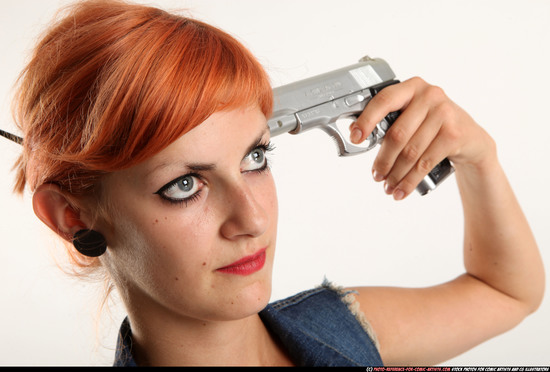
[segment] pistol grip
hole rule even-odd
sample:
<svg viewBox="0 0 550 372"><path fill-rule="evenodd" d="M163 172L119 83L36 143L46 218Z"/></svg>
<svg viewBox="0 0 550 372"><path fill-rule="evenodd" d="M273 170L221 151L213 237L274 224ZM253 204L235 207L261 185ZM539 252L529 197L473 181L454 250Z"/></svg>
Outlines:
<svg viewBox="0 0 550 372"><path fill-rule="evenodd" d="M430 171L419 184L416 189L421 195L425 195L434 189L450 175L454 172L454 168L449 160L445 158ZM399 83L398 79L392 81L383 83L371 88L371 94L374 96L386 87L398 83ZM388 130L401 113L397 111L388 114L385 119L388 124Z"/></svg>
<svg viewBox="0 0 550 372"><path fill-rule="evenodd" d="M429 192L433 190L450 175L454 172L454 168L449 160L446 158L437 165L432 169L428 175L426 175L416 188L416 189L421 195L425 195Z"/></svg>

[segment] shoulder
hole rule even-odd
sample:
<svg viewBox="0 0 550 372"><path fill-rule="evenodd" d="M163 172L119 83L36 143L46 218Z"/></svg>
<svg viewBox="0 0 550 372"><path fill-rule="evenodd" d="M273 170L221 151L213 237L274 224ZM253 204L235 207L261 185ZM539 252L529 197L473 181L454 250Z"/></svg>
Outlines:
<svg viewBox="0 0 550 372"><path fill-rule="evenodd" d="M382 365L377 346L376 339L354 301L354 295L325 281L321 286L272 303L265 308L260 314L267 327L280 338L282 343L290 350L295 350L294 360L304 365Z"/></svg>

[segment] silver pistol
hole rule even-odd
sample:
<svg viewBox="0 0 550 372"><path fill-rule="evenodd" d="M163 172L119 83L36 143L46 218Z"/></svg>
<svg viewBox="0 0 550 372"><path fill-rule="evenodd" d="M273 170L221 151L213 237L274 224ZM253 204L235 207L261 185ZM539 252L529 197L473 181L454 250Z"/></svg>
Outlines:
<svg viewBox="0 0 550 372"><path fill-rule="evenodd" d="M384 60L377 58L364 57L357 63L349 66L273 89L274 99L274 107L273 114L268 121L271 137L284 133L298 134L313 128L318 128L326 132L337 143L339 156L349 156L369 151L382 141L385 134L399 115L399 111L390 113L379 123L365 141L365 146L353 145L337 126L337 121L344 118L356 119L365 108L369 101L382 89L392 84L399 83L390 67ZM416 189L423 196L433 190L455 170L448 159L444 159L423 179Z"/></svg>

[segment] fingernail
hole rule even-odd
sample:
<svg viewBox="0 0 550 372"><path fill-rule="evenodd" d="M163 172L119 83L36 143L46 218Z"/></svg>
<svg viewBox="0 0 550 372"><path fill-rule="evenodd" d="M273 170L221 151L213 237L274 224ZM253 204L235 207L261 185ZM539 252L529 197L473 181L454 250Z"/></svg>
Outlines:
<svg viewBox="0 0 550 372"><path fill-rule="evenodd" d="M373 170L373 177L376 182L378 182L383 181L385 177L380 173L375 170Z"/></svg>
<svg viewBox="0 0 550 372"><path fill-rule="evenodd" d="M393 193L394 199L395 200L402 200L404 198L405 194L402 190L398 189Z"/></svg>
<svg viewBox="0 0 550 372"><path fill-rule="evenodd" d="M362 132L359 128L355 127L351 132L350 137L351 142L356 143L358 143L360 140L362 136Z"/></svg>

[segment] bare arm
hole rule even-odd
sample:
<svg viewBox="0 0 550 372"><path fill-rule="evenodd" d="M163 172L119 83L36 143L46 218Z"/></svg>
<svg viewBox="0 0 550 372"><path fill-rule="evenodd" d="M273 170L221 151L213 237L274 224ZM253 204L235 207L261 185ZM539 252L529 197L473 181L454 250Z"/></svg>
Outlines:
<svg viewBox="0 0 550 372"><path fill-rule="evenodd" d="M383 361L387 364L435 364L455 356L484 341L513 327L540 305L544 290L544 271L536 243L526 219L499 163L494 142L466 113L446 97L440 89L428 85L420 79L412 79L382 92L372 101L356 124L363 134L360 141L387 112L402 109L401 116L388 133L373 167L377 180L385 180L387 193L392 194L398 200L410 194L421 179L443 158L447 157L454 163L465 216L464 249L465 274L444 284L424 289L390 288L356 288L361 307L378 336Z"/></svg>

